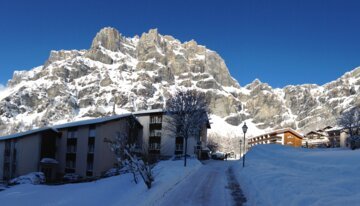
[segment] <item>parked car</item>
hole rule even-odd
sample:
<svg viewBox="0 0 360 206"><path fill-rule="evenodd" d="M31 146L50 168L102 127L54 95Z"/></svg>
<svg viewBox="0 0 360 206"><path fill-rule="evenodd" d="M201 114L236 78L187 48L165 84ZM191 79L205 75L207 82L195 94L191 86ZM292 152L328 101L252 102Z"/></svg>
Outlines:
<svg viewBox="0 0 360 206"><path fill-rule="evenodd" d="M217 160L224 160L225 158L225 153L221 152L216 152L211 154L211 158Z"/></svg>

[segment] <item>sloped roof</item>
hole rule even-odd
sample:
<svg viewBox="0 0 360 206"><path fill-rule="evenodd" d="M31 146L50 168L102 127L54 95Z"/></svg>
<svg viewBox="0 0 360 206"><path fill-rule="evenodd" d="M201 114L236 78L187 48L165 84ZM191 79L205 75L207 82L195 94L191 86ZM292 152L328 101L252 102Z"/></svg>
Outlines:
<svg viewBox="0 0 360 206"><path fill-rule="evenodd" d="M119 119L130 116L134 116L130 113L124 113L126 114L116 115L105 117L93 119L79 121L73 122L57 125L52 126L53 128L60 129L72 127L76 127L86 125L97 124L102 123Z"/></svg>
<svg viewBox="0 0 360 206"><path fill-rule="evenodd" d="M58 133L58 130L54 128L50 127L42 127L44 128L40 128L36 129L23 132L19 133L11 134L12 135L2 136L0 137L0 141L3 140L11 139L27 136L41 132L43 132L48 130L55 131L53 132Z"/></svg>
<svg viewBox="0 0 360 206"><path fill-rule="evenodd" d="M162 109L153 109L151 110L144 110L133 112L132 114L136 116L137 115L145 115L155 113L164 113L164 110Z"/></svg>
<svg viewBox="0 0 360 206"><path fill-rule="evenodd" d="M124 114L111 116L93 119L79 121L73 122L47 127L40 128L23 132L0 137L0 141L3 140L18 138L49 130L51 130L57 133L59 132L58 130L60 129L72 127L76 127L86 125L97 124L115 120L120 119L126 117L133 116L136 121L139 121L130 113L126 113Z"/></svg>
<svg viewBox="0 0 360 206"><path fill-rule="evenodd" d="M326 135L320 132L316 131L311 131L306 134L304 135L306 136L313 133L313 134L317 134L322 136L326 136Z"/></svg>
<svg viewBox="0 0 360 206"><path fill-rule="evenodd" d="M285 129L280 129L270 132L259 135L249 138L250 139L256 138L261 136L268 135L272 135L281 134L286 132L290 132L301 138L305 137L304 136L298 132L290 128L283 128Z"/></svg>

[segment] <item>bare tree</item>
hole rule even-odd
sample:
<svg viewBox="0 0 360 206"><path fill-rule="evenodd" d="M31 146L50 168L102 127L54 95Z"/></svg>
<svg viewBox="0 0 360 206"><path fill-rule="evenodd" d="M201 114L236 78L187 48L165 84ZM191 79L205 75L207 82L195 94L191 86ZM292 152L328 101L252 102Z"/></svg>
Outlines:
<svg viewBox="0 0 360 206"><path fill-rule="evenodd" d="M223 136L216 133L212 133L208 135L208 146L211 151L216 152L214 151L219 151L229 153L229 152L240 153L240 144L242 144L242 140L241 137L236 134L232 133L228 133L227 135Z"/></svg>
<svg viewBox="0 0 360 206"><path fill-rule="evenodd" d="M347 129L350 135L351 136L360 134L360 105L358 105L342 113L341 117L338 120L338 124L344 128Z"/></svg>
<svg viewBox="0 0 360 206"><path fill-rule="evenodd" d="M208 103L206 100L204 93L200 93L194 90L180 90L170 97L166 103L165 111L166 115L166 125L163 129L177 136L183 138L185 143L184 152L184 165L186 168L187 158L187 148L188 138L193 137L199 137L202 129L207 123L209 119L208 116Z"/></svg>
<svg viewBox="0 0 360 206"><path fill-rule="evenodd" d="M136 124L135 120L129 120L127 123L128 128L128 132L117 133L116 137L111 139L105 139L105 142L108 142L111 150L115 155L119 166L127 168L133 175L134 182L136 183L138 182L137 175L139 173L148 189L150 189L153 181L154 181L153 175L150 166L142 160L139 156L141 155L138 153L142 151L138 149L135 142L137 141Z"/></svg>

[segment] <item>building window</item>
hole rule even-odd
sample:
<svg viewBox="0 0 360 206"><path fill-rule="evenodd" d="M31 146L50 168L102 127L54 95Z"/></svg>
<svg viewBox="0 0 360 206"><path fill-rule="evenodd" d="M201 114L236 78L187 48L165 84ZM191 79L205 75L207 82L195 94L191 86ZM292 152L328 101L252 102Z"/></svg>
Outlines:
<svg viewBox="0 0 360 206"><path fill-rule="evenodd" d="M154 143L150 143L149 146L149 150L160 150L160 143L158 143L152 142Z"/></svg>
<svg viewBox="0 0 360 206"><path fill-rule="evenodd" d="M92 143L91 145L89 142L88 147L88 153L94 153L94 144Z"/></svg>
<svg viewBox="0 0 360 206"><path fill-rule="evenodd" d="M155 137L161 137L161 130L151 130L150 132L150 136Z"/></svg>
<svg viewBox="0 0 360 206"><path fill-rule="evenodd" d="M176 138L175 147L175 151L178 152L182 152L183 150L183 145L184 147L183 142L183 138L182 137L178 137Z"/></svg>
<svg viewBox="0 0 360 206"><path fill-rule="evenodd" d="M153 124L161 124L162 122L162 116L151 116L150 119L150 123Z"/></svg>
<svg viewBox="0 0 360 206"><path fill-rule="evenodd" d="M67 148L67 153L76 153L77 151L77 145L75 144L73 145L68 145Z"/></svg>
<svg viewBox="0 0 360 206"><path fill-rule="evenodd" d="M89 130L89 137L95 137L96 135L96 125L90 125Z"/></svg>
<svg viewBox="0 0 360 206"><path fill-rule="evenodd" d="M72 128L68 129L68 134L67 138L77 138L77 128Z"/></svg>
<svg viewBox="0 0 360 206"><path fill-rule="evenodd" d="M76 162L74 160L68 159L66 161L66 168L69 169L75 169L76 165Z"/></svg>
<svg viewBox="0 0 360 206"><path fill-rule="evenodd" d="M91 161L87 161L87 171L93 171L93 162Z"/></svg>

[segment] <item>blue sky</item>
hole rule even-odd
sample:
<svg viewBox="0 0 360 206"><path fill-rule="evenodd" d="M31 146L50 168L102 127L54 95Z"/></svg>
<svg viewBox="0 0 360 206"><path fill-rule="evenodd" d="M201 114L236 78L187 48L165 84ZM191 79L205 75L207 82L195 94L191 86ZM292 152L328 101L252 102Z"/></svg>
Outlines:
<svg viewBox="0 0 360 206"><path fill-rule="evenodd" d="M116 27L124 36L132 36L147 31L151 28L158 28L160 33L171 35L183 41L194 39L200 44L218 52L224 59L233 77L237 79L242 86L257 78L275 87L282 87L289 84L315 83L323 84L337 78L346 72L360 65L360 1L344 0L267 0L237 0L199 0L195 1L189 0L172 1L168 0L128 1L85 1L65 0L59 1L37 0L30 1L0 0L0 83L5 84L15 70L28 69L43 64L48 57L50 50L69 49L86 49L90 47L91 42L97 31L106 26Z"/></svg>

